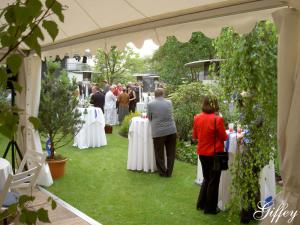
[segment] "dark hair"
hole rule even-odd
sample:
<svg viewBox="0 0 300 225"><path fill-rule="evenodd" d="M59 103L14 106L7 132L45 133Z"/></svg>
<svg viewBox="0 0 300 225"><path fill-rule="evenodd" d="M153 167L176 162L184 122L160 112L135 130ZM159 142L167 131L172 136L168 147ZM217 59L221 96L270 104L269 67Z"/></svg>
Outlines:
<svg viewBox="0 0 300 225"><path fill-rule="evenodd" d="M217 98L212 96L205 96L203 100L202 111L209 114L214 113L219 111L219 107Z"/></svg>
<svg viewBox="0 0 300 225"><path fill-rule="evenodd" d="M163 97L164 95L164 89L160 88L157 88L154 93L155 95L155 97Z"/></svg>
<svg viewBox="0 0 300 225"><path fill-rule="evenodd" d="M97 84L95 84L94 87L98 92L100 89L99 85Z"/></svg>

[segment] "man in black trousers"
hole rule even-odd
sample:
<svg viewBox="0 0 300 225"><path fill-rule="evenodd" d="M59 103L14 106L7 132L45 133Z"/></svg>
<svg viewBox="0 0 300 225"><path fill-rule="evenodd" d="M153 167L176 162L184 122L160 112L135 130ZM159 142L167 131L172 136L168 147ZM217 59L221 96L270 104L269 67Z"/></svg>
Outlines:
<svg viewBox="0 0 300 225"><path fill-rule="evenodd" d="M98 107L101 108L103 113L104 113L105 96L101 91L100 93L100 89L98 85L94 85L92 88L92 93L93 93L91 97L90 103L94 105L94 107Z"/></svg>
<svg viewBox="0 0 300 225"><path fill-rule="evenodd" d="M159 174L163 177L171 177L173 169L175 157L176 149L176 126L173 118L172 111L173 110L171 101L164 99L164 91L161 87L155 90L155 100L149 103L147 107L148 113L148 117L150 121L155 153L156 163ZM164 151L166 148L167 167L165 166L165 162Z"/></svg>

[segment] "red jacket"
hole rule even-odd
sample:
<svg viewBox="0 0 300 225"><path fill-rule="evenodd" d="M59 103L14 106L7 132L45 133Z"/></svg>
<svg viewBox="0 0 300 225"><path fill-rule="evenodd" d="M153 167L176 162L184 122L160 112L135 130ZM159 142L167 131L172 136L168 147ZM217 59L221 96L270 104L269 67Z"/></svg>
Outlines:
<svg viewBox="0 0 300 225"><path fill-rule="evenodd" d="M198 140L197 153L199 155L209 156L213 156L214 154L214 141L215 143L216 151L217 152L224 152L224 141L227 140L227 136L224 124L224 120L221 116L217 116L213 113L211 114L203 113L199 113L201 114L197 114L194 118L193 133L193 138ZM215 140L215 130L217 130L216 137L216 142L213 140ZM215 118L216 120L216 129L215 126Z"/></svg>

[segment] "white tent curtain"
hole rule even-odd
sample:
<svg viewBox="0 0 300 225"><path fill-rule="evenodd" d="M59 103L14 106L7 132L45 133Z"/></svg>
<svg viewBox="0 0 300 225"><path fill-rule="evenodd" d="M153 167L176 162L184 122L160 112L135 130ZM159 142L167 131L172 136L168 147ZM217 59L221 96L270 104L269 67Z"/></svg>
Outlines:
<svg viewBox="0 0 300 225"><path fill-rule="evenodd" d="M289 210L298 211L298 215L290 224L296 225L300 225L300 177L299 173L300 169L300 128L300 102L299 100L300 92L300 3L295 1L290 5L294 7L280 10L273 14L279 34L278 61L278 141L281 159L281 173L284 185L283 186L283 191L277 195L274 208L277 209L282 204L288 203L288 207L285 211ZM276 224L281 225L288 224L288 218L281 216ZM262 224L271 224L272 217L267 217Z"/></svg>
<svg viewBox="0 0 300 225"><path fill-rule="evenodd" d="M20 119L19 130L17 136L17 141L21 151L23 152L23 154L27 151L33 151L42 152L42 148L38 131L35 130L33 126L28 120L30 116L38 117L38 111L40 98L41 82L41 59L37 56L24 57L22 66L18 77L18 81L22 88L22 92L16 96L16 103L19 108L23 110L20 114ZM42 169L40 175L38 179L37 184L45 186L50 186L53 182L48 165L45 164Z"/></svg>

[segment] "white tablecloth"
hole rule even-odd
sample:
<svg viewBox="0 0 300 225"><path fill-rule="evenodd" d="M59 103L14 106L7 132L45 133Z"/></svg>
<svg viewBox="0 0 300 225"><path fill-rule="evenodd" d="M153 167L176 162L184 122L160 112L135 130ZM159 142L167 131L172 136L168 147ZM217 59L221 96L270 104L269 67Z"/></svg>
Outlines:
<svg viewBox="0 0 300 225"><path fill-rule="evenodd" d="M0 158L0 192L3 189L7 178L9 174L12 174L12 168L10 164L6 159Z"/></svg>
<svg viewBox="0 0 300 225"><path fill-rule="evenodd" d="M152 172L156 171L156 165L155 156L152 137L150 124L148 119L137 117L131 119L131 124L129 130L128 137L129 143L128 147L128 151L127 170L142 170L146 172Z"/></svg>
<svg viewBox="0 0 300 225"><path fill-rule="evenodd" d="M84 123L82 128L79 133L75 136L74 141L74 146L76 146L80 149L82 149L92 147L98 147L102 146L107 145L107 142L104 128L105 126L105 121L103 113L101 109L96 107L90 107L88 108L78 108L78 110L82 113L81 118L81 119L86 122Z"/></svg>
<svg viewBox="0 0 300 225"><path fill-rule="evenodd" d="M261 201L266 202L264 201L272 199L274 200L276 193L275 170L273 161L269 161L271 162L262 169L259 183L260 182ZM222 171L220 180L219 189L219 199L218 206L221 210L225 210L225 205L229 202L230 198L231 175L229 170L225 171ZM229 156L229 168L234 159L235 155L237 152L237 134L232 132L229 136L229 144L228 148ZM198 159L198 165L196 183L201 184L203 181L203 177L201 163ZM225 144L226 147L226 141Z"/></svg>
<svg viewBox="0 0 300 225"><path fill-rule="evenodd" d="M143 102L138 102L136 106L136 111L140 113L144 112L145 108L146 108L146 104Z"/></svg>

